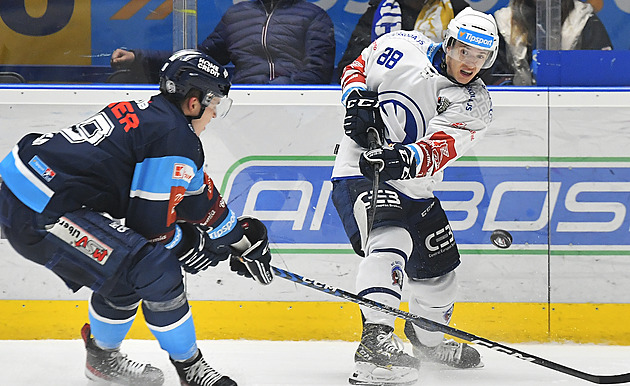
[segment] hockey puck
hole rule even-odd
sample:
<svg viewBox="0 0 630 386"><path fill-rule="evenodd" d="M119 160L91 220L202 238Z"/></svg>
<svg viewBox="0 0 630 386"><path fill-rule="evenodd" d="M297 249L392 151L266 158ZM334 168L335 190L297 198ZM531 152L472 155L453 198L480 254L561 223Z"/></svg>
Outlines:
<svg viewBox="0 0 630 386"><path fill-rule="evenodd" d="M498 229L493 231L490 237L492 244L499 248L505 249L510 247L512 243L512 235L507 231Z"/></svg>

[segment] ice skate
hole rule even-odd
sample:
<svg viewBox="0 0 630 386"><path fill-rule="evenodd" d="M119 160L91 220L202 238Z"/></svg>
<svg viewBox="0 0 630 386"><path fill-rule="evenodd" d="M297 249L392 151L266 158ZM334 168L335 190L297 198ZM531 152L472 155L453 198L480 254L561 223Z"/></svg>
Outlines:
<svg viewBox="0 0 630 386"><path fill-rule="evenodd" d="M136 386L163 385L164 381L164 376L161 370L148 364L142 364L129 359L117 349L113 350L106 350L98 347L91 336L90 324L86 323L81 330L81 334L84 341L87 353L85 375L91 380L104 384L114 384Z"/></svg>
<svg viewBox="0 0 630 386"><path fill-rule="evenodd" d="M365 324L363 331L361 342L355 353L355 368L349 379L349 383L355 385L375 386L406 385L414 384L418 379L418 370L421 361L403 352L401 340L393 332L393 328L387 325L375 324Z"/></svg>
<svg viewBox="0 0 630 386"><path fill-rule="evenodd" d="M445 340L435 347L428 347L420 343L411 322L406 321L404 330L405 334L412 344L414 356L420 359L430 362L440 363L457 368L477 368L485 366L481 361L481 357L478 351L474 348L465 343L459 343L452 340Z"/></svg>
<svg viewBox="0 0 630 386"><path fill-rule="evenodd" d="M237 386L237 383L228 377L219 373L207 364L199 349L191 361L182 362L171 360L176 369L181 381L181 386Z"/></svg>

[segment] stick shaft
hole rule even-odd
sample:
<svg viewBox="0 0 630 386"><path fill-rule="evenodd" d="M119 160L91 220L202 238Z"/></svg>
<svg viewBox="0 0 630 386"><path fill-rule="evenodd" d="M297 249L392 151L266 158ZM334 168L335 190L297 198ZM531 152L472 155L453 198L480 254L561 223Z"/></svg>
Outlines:
<svg viewBox="0 0 630 386"><path fill-rule="evenodd" d="M378 190L380 182L380 171L379 166L375 164L373 167L374 169L374 177L372 187L372 194L370 204L370 211L368 214L367 234L368 236L371 232L374 221L375 216L378 197ZM380 147L380 140L376 128L368 128L368 135L369 149L371 150Z"/></svg>
<svg viewBox="0 0 630 386"><path fill-rule="evenodd" d="M407 320L428 331L439 331L449 335L511 356L538 365L597 384L617 384L630 382L630 373L614 375L592 375L536 356L475 335L389 306L331 286L321 282L303 277L297 274L272 266L274 273L278 276L285 279L346 300Z"/></svg>

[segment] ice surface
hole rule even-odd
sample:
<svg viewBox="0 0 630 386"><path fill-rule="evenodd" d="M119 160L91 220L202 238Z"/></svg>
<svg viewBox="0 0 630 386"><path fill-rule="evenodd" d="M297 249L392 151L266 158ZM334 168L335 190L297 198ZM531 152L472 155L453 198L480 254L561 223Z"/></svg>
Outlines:
<svg viewBox="0 0 630 386"><path fill-rule="evenodd" d="M357 344L353 342L325 342L317 341L301 342L251 341L241 340L206 340L198 343L210 364L216 369L230 376L241 386L345 386L353 365L353 354ZM79 340L42 340L38 341L0 341L0 386L30 385L90 386L96 384L86 379L83 373L84 357L83 341ZM423 364L419 386L492 386L587 385L591 383L478 346L486 366L480 369L464 370L449 369L433 364ZM510 347L592 374L616 374L630 372L630 347L617 346L568 344L506 344ZM148 340L128 340L123 343L123 351L135 360L148 361L164 370L166 377L165 385L177 386L179 383L174 369L156 341Z"/></svg>

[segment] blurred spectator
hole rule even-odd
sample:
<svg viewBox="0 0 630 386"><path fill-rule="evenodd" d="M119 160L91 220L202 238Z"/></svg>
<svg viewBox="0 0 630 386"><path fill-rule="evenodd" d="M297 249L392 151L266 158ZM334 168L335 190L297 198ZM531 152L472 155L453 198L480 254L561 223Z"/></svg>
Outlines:
<svg viewBox="0 0 630 386"><path fill-rule="evenodd" d="M231 62L234 66L232 83L249 84L328 84L332 80L335 52L334 26L327 12L318 6L303 0L253 0L237 3L229 8L211 34L198 46L199 50L211 56L223 66ZM128 50L116 49L112 55L111 62L113 68L131 68L131 72L148 74L149 82L157 82L159 67L170 53L145 50Z"/></svg>
<svg viewBox="0 0 630 386"><path fill-rule="evenodd" d="M499 28L501 42L497 60L491 71L493 80L484 79L487 84L500 84L531 85L536 83L531 70L532 52L536 47L536 0L511 0L508 6L500 9L493 13ZM612 44L608 34L600 19L594 13L593 7L589 4L578 0L561 0L561 19L562 23L561 40L561 50L612 50Z"/></svg>
<svg viewBox="0 0 630 386"><path fill-rule="evenodd" d="M368 8L360 18L349 40L347 48L339 62L337 68L340 75L344 68L358 57L363 49L368 46L371 42L385 33L397 30L417 30L436 42L441 42L443 38L443 32L451 19L469 5L463 0L370 0Z"/></svg>

